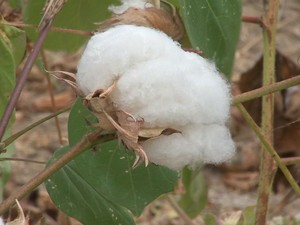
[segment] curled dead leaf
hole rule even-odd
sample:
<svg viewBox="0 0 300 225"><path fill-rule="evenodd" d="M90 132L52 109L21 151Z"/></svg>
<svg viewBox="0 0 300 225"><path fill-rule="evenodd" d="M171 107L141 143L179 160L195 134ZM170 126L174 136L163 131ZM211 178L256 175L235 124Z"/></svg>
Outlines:
<svg viewBox="0 0 300 225"><path fill-rule="evenodd" d="M180 131L170 128L141 128L139 131L138 136L142 138L147 138L147 139L152 138L159 137L157 136L164 135L170 135L174 133L181 133Z"/></svg>
<svg viewBox="0 0 300 225"><path fill-rule="evenodd" d="M30 224L28 222L28 218L25 217L23 210L18 200L17 199L15 200L16 202L18 213L18 217L14 220L6 223L6 225L26 225Z"/></svg>

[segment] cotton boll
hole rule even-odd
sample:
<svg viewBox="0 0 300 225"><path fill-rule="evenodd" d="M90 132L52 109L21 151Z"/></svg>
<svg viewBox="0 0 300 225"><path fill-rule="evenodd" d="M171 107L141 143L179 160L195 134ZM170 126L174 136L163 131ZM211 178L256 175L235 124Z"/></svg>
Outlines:
<svg viewBox="0 0 300 225"><path fill-rule="evenodd" d="M143 147L150 161L156 163L156 164L165 166L171 169L178 170L187 165L192 166L196 166L200 163L212 163L217 164L229 160L235 152L235 147L228 130L224 125L219 125L213 124L211 125L193 125L184 127L181 134L176 133L168 136L161 136L157 138L148 140L142 144Z"/></svg>
<svg viewBox="0 0 300 225"><path fill-rule="evenodd" d="M77 83L82 92L86 95L93 92L98 89L106 89L112 84L114 80L121 76L132 67L138 65L139 63L173 54L180 49L177 42L175 42L165 34L159 31L149 28L132 25L120 25L98 34L94 35L89 42L79 62L77 76Z"/></svg>
<svg viewBox="0 0 300 225"><path fill-rule="evenodd" d="M148 157L149 161L150 161L158 165L162 165L174 170L178 170L182 168L186 165L190 165L191 163L195 163L200 157L201 152L197 150L195 146L190 142L181 134L176 133L168 136L160 136L154 139L151 139L143 143L142 145Z"/></svg>
<svg viewBox="0 0 300 225"><path fill-rule="evenodd" d="M172 56L160 58L142 63L129 70L119 79L115 88L111 95L111 99L115 103L116 107L125 111L137 118L143 118L146 127L171 127L175 129L188 124L201 123L224 123L228 118L230 102L229 92L226 83L216 71L214 67L206 60L201 57L193 56L193 57L183 51Z"/></svg>
<svg viewBox="0 0 300 225"><path fill-rule="evenodd" d="M0 225L5 225L5 224L2 218L0 216Z"/></svg>
<svg viewBox="0 0 300 225"><path fill-rule="evenodd" d="M116 14L120 14L124 13L127 9L131 7L134 8L143 9L151 7L153 7L153 5L147 0L121 0L122 4L120 6L116 6L112 5L108 7L109 10Z"/></svg>
<svg viewBox="0 0 300 225"><path fill-rule="evenodd" d="M228 160L232 158L235 152L235 145L231 137L229 130L225 125L217 124L211 124L207 125L192 125L185 128L183 132L186 138L195 145L197 149L201 151L201 161L204 163L209 163L218 164Z"/></svg>

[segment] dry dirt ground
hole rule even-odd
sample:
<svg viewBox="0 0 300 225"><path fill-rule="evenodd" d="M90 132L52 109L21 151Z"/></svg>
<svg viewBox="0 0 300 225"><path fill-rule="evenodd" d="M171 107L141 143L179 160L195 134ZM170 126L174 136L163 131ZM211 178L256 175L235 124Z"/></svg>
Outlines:
<svg viewBox="0 0 300 225"><path fill-rule="evenodd" d="M204 169L207 176L209 202L205 211L224 216L236 213L248 206L255 206L258 175L259 142L245 124L234 120L240 116L233 108L232 128L238 148L238 154L232 163L218 168L214 167L208 167ZM54 120L49 121L34 129L16 141L16 157L32 159L44 162L48 160L56 149L66 142L68 113L59 116L59 121L62 137L58 137L57 127ZM51 112L51 104L46 76L40 72L37 68L33 68L19 102L17 112L17 119L13 130L17 131L46 116ZM282 0L278 25L277 48L300 67L300 0ZM241 74L251 68L260 57L262 52L262 36L260 27L256 25L243 23L234 68L233 85L237 82ZM57 213L42 185L31 195L21 203L24 208L31 211L31 215L44 215L48 224L75 224L75 221L61 222L66 220L65 215L59 214L59 219L56 219ZM139 225L150 225L185 224L167 201L158 200L147 207L141 218L137 219ZM271 201L272 219L272 224L282 224L280 215L297 218L300 225L300 200L292 194L288 201L282 202L283 196L291 190L280 184L279 192L272 195ZM6 187L6 197L18 187L22 185L44 168L43 164L12 161L13 173ZM46 53L50 70L62 70L76 72L76 63L80 54L70 55L63 53ZM63 84L53 79L52 81L57 107L63 107L72 103L74 96L71 91ZM262 1L252 0L243 0L243 15L254 16L261 16L264 10ZM236 126L240 127L236 133Z"/></svg>

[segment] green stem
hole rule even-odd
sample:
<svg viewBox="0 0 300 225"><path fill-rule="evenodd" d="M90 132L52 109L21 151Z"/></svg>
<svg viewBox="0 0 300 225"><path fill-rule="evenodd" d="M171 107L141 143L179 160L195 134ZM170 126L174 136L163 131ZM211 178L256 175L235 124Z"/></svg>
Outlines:
<svg viewBox="0 0 300 225"><path fill-rule="evenodd" d="M232 105L237 105L235 104L241 103L261 97L265 95L269 94L286 89L293 86L300 84L300 75L298 75L291 78L272 84L266 86L247 92L241 94L234 97L232 103Z"/></svg>
<svg viewBox="0 0 300 225"><path fill-rule="evenodd" d="M51 114L48 116L37 121L33 123L29 126L20 131L9 137L2 142L1 143L1 148L5 148L12 143L18 138L27 132L39 125L53 118L54 117L63 113L70 110L70 107L59 110L59 111L56 112Z"/></svg>
<svg viewBox="0 0 300 225"><path fill-rule="evenodd" d="M273 133L274 111L274 94L271 94L263 96L262 101L262 134L256 134L265 137L261 139L262 144L262 148L260 162L260 170L259 179L258 196L257 203L255 225L264 225L266 224L269 202L269 198L271 191L274 172L273 157L274 153L268 154L267 150L268 151L272 148L273 140ZM271 85L275 83L275 57L276 51L275 47L277 19L278 10L279 6L279 0L269 0L269 8L263 19L263 38L264 42L263 71L263 86ZM290 175L288 169L287 171Z"/></svg>
<svg viewBox="0 0 300 225"><path fill-rule="evenodd" d="M195 224L191 219L183 210L178 204L177 202L171 194L168 194L167 197L167 199L170 204L173 208L178 214L180 217L181 218L185 221L186 224L191 225L195 225ZM199 223L199 225L201 225L204 223Z"/></svg>
<svg viewBox="0 0 300 225"><path fill-rule="evenodd" d="M263 148L268 155L272 158L272 161L274 159L277 165L280 169L293 189L300 198L300 188L297 183L295 179L293 177L285 164L272 146L272 145L267 139L260 128L258 126L249 114L242 104L238 104L237 106L243 115L245 119L250 126L254 131L260 140L264 148Z"/></svg>
<svg viewBox="0 0 300 225"><path fill-rule="evenodd" d="M28 182L20 188L14 192L6 199L0 204L0 215L1 215L8 210L10 206L14 204L16 199L20 199L29 193L37 187L49 177L77 156L82 153L86 150L91 148L92 146L112 140L116 138L115 134L109 134L100 136L100 131L96 131L87 135L77 144L73 147L66 153L60 158L51 164L42 171Z"/></svg>

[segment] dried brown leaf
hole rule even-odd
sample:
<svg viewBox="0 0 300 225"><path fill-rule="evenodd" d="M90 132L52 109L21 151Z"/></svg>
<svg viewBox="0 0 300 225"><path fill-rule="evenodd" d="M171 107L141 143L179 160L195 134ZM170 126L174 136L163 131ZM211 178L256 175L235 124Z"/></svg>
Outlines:
<svg viewBox="0 0 300 225"><path fill-rule="evenodd" d="M20 202L19 204L18 200L15 200L17 205L18 215L18 217L14 220L6 223L6 225L28 225L29 223L28 224L28 220L25 216L22 208L21 207Z"/></svg>
<svg viewBox="0 0 300 225"><path fill-rule="evenodd" d="M59 12L67 0L47 0L43 9L43 16L40 22L38 29L41 30L50 22L52 22L52 21L57 13Z"/></svg>
<svg viewBox="0 0 300 225"><path fill-rule="evenodd" d="M122 14L115 14L109 19L99 24L100 26L99 30L96 30L101 32L106 30L114 26L126 24L142 26L154 28L162 31L175 40L179 40L183 37L184 33L184 27L182 21L177 13L170 13L165 11L161 9L158 9L154 7L144 9L130 8Z"/></svg>
<svg viewBox="0 0 300 225"><path fill-rule="evenodd" d="M98 119L100 128L101 128L108 131L114 131L116 130L115 126L111 123L106 114L108 114L114 121L117 119L115 111L115 109L107 96L113 89L114 85L114 84L105 90L97 90L93 93L85 97L84 103L87 107L97 118Z"/></svg>
<svg viewBox="0 0 300 225"><path fill-rule="evenodd" d="M139 131L138 136L142 138L153 138L157 137L161 135L170 135L174 133L181 133L180 131L170 128L141 128Z"/></svg>

